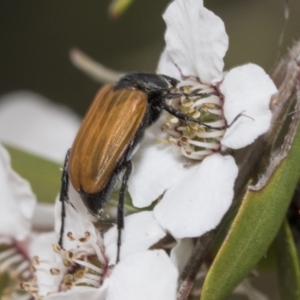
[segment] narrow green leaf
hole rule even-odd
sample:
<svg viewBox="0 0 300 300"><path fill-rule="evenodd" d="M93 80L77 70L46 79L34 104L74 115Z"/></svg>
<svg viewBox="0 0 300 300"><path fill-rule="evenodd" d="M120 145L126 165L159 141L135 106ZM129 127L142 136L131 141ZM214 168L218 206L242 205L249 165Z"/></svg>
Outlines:
<svg viewBox="0 0 300 300"><path fill-rule="evenodd" d="M259 191L248 190L236 217L233 222L229 232L216 257L207 275L203 286L201 300L218 300L225 299L232 291L247 275L256 265L261 258L266 254L267 250L279 229L284 217L298 180L300 172L300 130L298 129L287 157L283 159L278 167L270 179L269 184Z"/></svg>
<svg viewBox="0 0 300 300"><path fill-rule="evenodd" d="M61 176L60 165L56 163L47 160L24 151L10 146L5 145L11 156L11 161L13 169L23 177L29 181L32 187L33 192L37 195L39 201L49 203L53 203L59 191L60 187L60 180Z"/></svg>
<svg viewBox="0 0 300 300"><path fill-rule="evenodd" d="M133 0L112 0L110 5L109 8L109 13L111 17L116 18L120 17L128 8L131 4L132 4Z"/></svg>
<svg viewBox="0 0 300 300"><path fill-rule="evenodd" d="M278 269L278 277L280 293L282 300L300 300L300 269L298 256L296 248L291 230L287 221L285 220L276 238L277 259Z"/></svg>

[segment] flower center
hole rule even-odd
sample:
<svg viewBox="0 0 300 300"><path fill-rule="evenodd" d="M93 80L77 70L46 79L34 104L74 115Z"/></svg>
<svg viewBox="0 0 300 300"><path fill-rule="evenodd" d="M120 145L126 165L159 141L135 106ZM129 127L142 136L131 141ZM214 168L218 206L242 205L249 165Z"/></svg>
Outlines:
<svg viewBox="0 0 300 300"><path fill-rule="evenodd" d="M223 96L213 87L191 81L183 81L177 85L178 93L175 93L170 100L169 105L189 116L203 123L217 128L226 126L226 120L224 119L222 107L223 105ZM220 151L220 142L225 133L225 129L210 129L202 125L197 124L193 122L185 122L173 116L169 115L166 122L163 126L162 130L168 134L167 139L158 139L158 142L163 143L169 143L177 145L180 149L183 155L189 158L197 160L203 160L206 156L215 152Z"/></svg>
<svg viewBox="0 0 300 300"><path fill-rule="evenodd" d="M101 250L102 247L92 240L90 232L85 232L84 236L76 237L74 233L68 231L67 235L71 244L74 243L74 248L66 250L61 249L59 245L54 244L52 249L53 251L53 258L50 254L50 260L42 259L38 256L34 256L32 259L32 270L35 274L32 281L22 282L21 287L28 293L37 299L43 299L47 295L67 291L69 290L86 286L97 288L101 286L106 276L109 276L108 262Z"/></svg>

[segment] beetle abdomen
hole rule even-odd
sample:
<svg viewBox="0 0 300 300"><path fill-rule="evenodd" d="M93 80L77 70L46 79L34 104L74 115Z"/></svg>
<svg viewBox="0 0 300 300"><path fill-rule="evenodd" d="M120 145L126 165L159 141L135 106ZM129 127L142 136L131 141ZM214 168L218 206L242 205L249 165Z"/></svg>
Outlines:
<svg viewBox="0 0 300 300"><path fill-rule="evenodd" d="M142 122L147 110L147 96L144 92L131 89L123 89L118 91L114 91L114 85L106 85L99 91L85 116L72 147L70 155L69 166L70 179L73 185L76 190L82 190L87 193L92 194L99 193L105 186L136 133Z"/></svg>

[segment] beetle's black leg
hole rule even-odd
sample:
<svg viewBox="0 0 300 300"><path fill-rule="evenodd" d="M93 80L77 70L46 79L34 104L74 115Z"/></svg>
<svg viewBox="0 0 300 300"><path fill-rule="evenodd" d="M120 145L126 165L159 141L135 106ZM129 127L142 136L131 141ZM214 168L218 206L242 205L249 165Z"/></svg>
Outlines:
<svg viewBox="0 0 300 300"><path fill-rule="evenodd" d="M132 169L132 162L129 160L124 163L123 167L125 170L125 172L122 179L122 184L120 190L118 206L117 217L118 240L117 243L117 254L116 263L118 263L120 259L121 238L122 229L124 228L124 206L125 196L127 185L128 180L130 176Z"/></svg>
<svg viewBox="0 0 300 300"><path fill-rule="evenodd" d="M66 155L62 172L61 183L61 187L59 201L60 199L62 207L61 210L61 226L59 239L58 243L61 248L63 248L63 238L65 223L66 212L65 209L65 204L68 200L69 202L68 191L69 181L68 168L68 164L70 152L71 149L69 149Z"/></svg>
<svg viewBox="0 0 300 300"><path fill-rule="evenodd" d="M173 100L172 99L177 97L179 97L178 98L182 96L189 97L199 97L199 99L206 98L210 96L215 95L217 96L218 94L217 92L205 93L197 92L199 91L195 91L190 93L178 92L167 94L165 95L165 99Z"/></svg>
<svg viewBox="0 0 300 300"><path fill-rule="evenodd" d="M217 127L211 126L198 120L183 113L175 109L167 104L163 102L162 104L163 108L164 109L172 115L178 118L179 119L183 120L186 122L193 122L197 124L201 125L209 129L219 130L223 130L229 128L237 119L243 115L244 111L238 114L230 124L225 126L219 127Z"/></svg>
<svg viewBox="0 0 300 300"><path fill-rule="evenodd" d="M227 128L230 126L217 127L211 126L204 123L198 120L183 113L163 102L162 104L163 108L164 109L172 115L178 118L179 119L183 120L186 122L193 122L197 124L201 125L209 129L220 130L222 130Z"/></svg>

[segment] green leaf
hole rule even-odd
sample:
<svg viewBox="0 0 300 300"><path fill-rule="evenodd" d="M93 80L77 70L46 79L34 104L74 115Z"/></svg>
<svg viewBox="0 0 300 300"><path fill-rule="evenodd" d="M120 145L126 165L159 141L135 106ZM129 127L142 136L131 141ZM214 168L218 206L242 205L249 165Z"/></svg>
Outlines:
<svg viewBox="0 0 300 300"><path fill-rule="evenodd" d="M285 220L276 238L277 259L278 269L278 277L280 293L282 300L300 300L300 274L299 261L296 247L291 230L287 221Z"/></svg>
<svg viewBox="0 0 300 300"><path fill-rule="evenodd" d="M109 7L109 13L111 17L116 18L120 17L128 8L131 4L132 4L133 0L112 0L112 1Z"/></svg>
<svg viewBox="0 0 300 300"><path fill-rule="evenodd" d="M39 201L49 203L53 203L60 189L61 177L60 165L56 163L47 160L11 146L4 145L11 155L11 161L13 169L19 174L30 182L33 191L37 196Z"/></svg>
<svg viewBox="0 0 300 300"><path fill-rule="evenodd" d="M287 157L281 161L281 163L273 174L268 184L262 189L258 191L248 190L244 198L238 213L233 222L229 232L216 257L206 277L202 291L201 300L218 300L225 299L256 265L261 258L265 255L283 220L298 180L300 172L300 133L299 127Z"/></svg>

